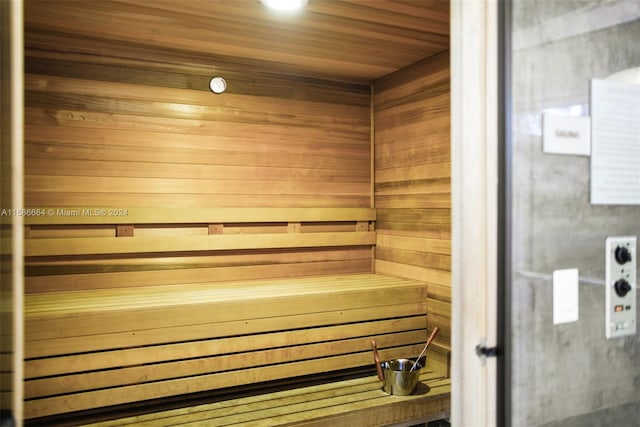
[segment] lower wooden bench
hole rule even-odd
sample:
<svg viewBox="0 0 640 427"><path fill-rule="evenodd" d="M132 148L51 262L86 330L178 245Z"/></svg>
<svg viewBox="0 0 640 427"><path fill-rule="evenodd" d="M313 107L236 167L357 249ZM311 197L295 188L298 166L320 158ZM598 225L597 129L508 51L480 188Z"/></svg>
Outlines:
<svg viewBox="0 0 640 427"><path fill-rule="evenodd" d="M365 427L387 426L410 421L411 423L426 422L448 417L450 405L450 380L440 374L426 368L421 373L420 382L414 394L409 396L391 396L382 391L380 382L375 376L346 380L241 398L224 400L213 403L199 405L82 425L96 427L131 426L204 426L211 427L234 426L257 427L298 426L331 427L340 426Z"/></svg>
<svg viewBox="0 0 640 427"><path fill-rule="evenodd" d="M372 365L370 341L376 338L382 359L417 356L426 341L426 286L422 282L374 274L359 274L272 280L174 285L29 294L25 301L25 419L36 419L213 390ZM371 396L378 396L384 405L426 399L431 395L402 398L382 395L374 380L362 384L372 395L361 400L347 391L345 408L324 409L319 406L308 412L323 414L350 408L346 413L365 409Z"/></svg>

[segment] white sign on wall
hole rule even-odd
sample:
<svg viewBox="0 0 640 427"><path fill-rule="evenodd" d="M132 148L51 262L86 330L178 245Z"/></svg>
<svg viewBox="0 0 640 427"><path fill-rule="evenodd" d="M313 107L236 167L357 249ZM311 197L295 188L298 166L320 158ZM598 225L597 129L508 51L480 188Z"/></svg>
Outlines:
<svg viewBox="0 0 640 427"><path fill-rule="evenodd" d="M590 118L581 116L557 115L546 112L543 115L543 152L547 153L556 154L589 155L591 146L591 137Z"/></svg>
<svg viewBox="0 0 640 427"><path fill-rule="evenodd" d="M591 204L608 204L633 205L640 204L640 86L605 80L591 79L591 112L592 134L591 165Z"/></svg>

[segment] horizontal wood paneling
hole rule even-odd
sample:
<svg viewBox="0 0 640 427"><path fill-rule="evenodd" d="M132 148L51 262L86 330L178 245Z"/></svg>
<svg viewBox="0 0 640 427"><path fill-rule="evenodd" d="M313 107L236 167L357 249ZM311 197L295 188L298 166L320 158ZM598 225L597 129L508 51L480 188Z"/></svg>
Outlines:
<svg viewBox="0 0 640 427"><path fill-rule="evenodd" d="M35 54L27 57L25 86L26 122L25 154L26 158L25 197L27 206L103 205L108 206L179 206L183 201L189 206L303 206L363 207L369 204L369 87L293 78L286 79L276 74L234 73L254 83L234 88L234 80L229 78L229 92L216 96L207 90L210 75L202 75L202 69L163 71L166 83L157 75L146 81L141 70L143 64L110 65L77 63L72 60L44 58Z"/></svg>
<svg viewBox="0 0 640 427"><path fill-rule="evenodd" d="M451 222L449 54L444 52L374 82L375 162L375 203L377 208L375 266L376 272L421 280L428 282L428 324L430 328L437 326L441 329L435 341L446 347L450 343L451 315Z"/></svg>
<svg viewBox="0 0 640 427"><path fill-rule="evenodd" d="M349 230L356 239L345 242L345 228L336 224L342 209L371 207L370 85L282 75L278 69L252 68L227 62L222 68L188 62L164 62L150 58L124 58L57 52L58 45L34 43L30 34L25 65L25 204L50 209L82 207L158 213L173 209L183 212L173 226L147 227L145 223L158 223L159 219L130 216L109 219L108 224L137 224L133 240L125 241L115 235L115 225L106 228L74 225L76 218L58 215L58 219L72 227L39 226L28 229L27 292L45 292L187 282L370 272L372 267L371 253L360 246L366 233L369 245L375 242L371 231L357 232L353 222ZM327 218L332 226L302 227L311 234L288 236L286 228L269 231L251 225L226 227L223 236L207 236L207 225L222 215L225 221L243 215L237 208L256 208L255 222L279 221L261 208L336 208ZM221 95L212 94L208 88L209 79L218 73L228 80L228 91ZM195 212L209 212L206 221L197 221ZM189 222L204 222L202 227L189 226ZM72 39L59 34L59 41ZM359 221L354 216L343 220ZM294 220L305 221L305 215Z"/></svg>
<svg viewBox="0 0 640 427"><path fill-rule="evenodd" d="M242 199L230 197L223 195L209 195L205 198L195 198L188 194L177 193L155 194L127 193L118 194L112 193L97 194L92 192L80 193L70 193L49 192L32 194L34 202L37 200L39 206L91 206L102 207L125 206L140 207L147 207L151 204L179 208L206 208L214 205L224 207L242 207L263 206L273 203L283 206L289 204L298 207L336 207L337 203L350 204L356 203L363 205L370 203L370 196L335 196L322 199L315 195L288 195L268 196L257 194L252 194Z"/></svg>
<svg viewBox="0 0 640 427"><path fill-rule="evenodd" d="M351 183L343 184L337 183L331 186L320 183L309 183L304 187L296 183L288 182L271 182L259 180L230 180L224 181L200 179L137 178L123 177L82 177L82 184L77 177L42 175L30 175L25 178L25 184L33 192L76 193L87 193L89 188L93 193L130 193L132 188L140 194L172 194L176 193L191 194L200 197L209 194L224 195L230 197L238 197L255 194L270 195L285 194L289 195L306 194L316 194L320 196L329 196L336 195L341 196L366 192L370 186L365 183Z"/></svg>
<svg viewBox="0 0 640 427"><path fill-rule="evenodd" d="M241 208L218 208L186 209L165 207L149 208L103 209L89 208L85 206L34 210L42 215L33 215L25 217L25 224L53 227L63 225L72 225L85 226L93 224L115 224L125 222L147 225L152 224L162 224L172 228L181 224L214 223L225 223L234 227L250 224L305 222L310 227L326 224L336 227L341 223L356 222L366 222L375 220L375 210L371 208L316 208L312 209L302 208L273 208L263 207ZM101 215L94 214L101 211Z"/></svg>

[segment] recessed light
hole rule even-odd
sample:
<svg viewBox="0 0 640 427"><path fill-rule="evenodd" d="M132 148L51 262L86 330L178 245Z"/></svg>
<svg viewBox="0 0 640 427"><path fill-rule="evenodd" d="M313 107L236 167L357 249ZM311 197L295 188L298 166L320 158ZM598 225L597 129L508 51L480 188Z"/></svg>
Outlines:
<svg viewBox="0 0 640 427"><path fill-rule="evenodd" d="M307 4L307 0L260 0L265 6L271 9L284 12L291 12L299 10L303 8Z"/></svg>
<svg viewBox="0 0 640 427"><path fill-rule="evenodd" d="M211 91L217 94L223 93L226 89L226 82L224 78L217 76L219 77L213 77L210 81L209 86Z"/></svg>

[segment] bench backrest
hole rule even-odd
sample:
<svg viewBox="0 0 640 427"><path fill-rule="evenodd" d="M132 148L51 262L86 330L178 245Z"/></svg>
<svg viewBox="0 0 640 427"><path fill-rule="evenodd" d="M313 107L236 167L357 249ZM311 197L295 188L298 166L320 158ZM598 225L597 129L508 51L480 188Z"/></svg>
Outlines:
<svg viewBox="0 0 640 427"><path fill-rule="evenodd" d="M208 209L166 208L162 209L142 208L51 208L31 211L35 214L25 218L28 225L25 244L26 264L26 291L30 293L105 288L176 284L200 281L221 281L328 274L363 273L372 271L372 247L375 243L375 210L366 208L214 208Z"/></svg>

